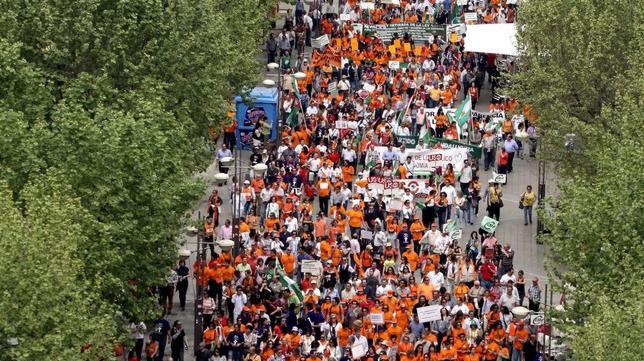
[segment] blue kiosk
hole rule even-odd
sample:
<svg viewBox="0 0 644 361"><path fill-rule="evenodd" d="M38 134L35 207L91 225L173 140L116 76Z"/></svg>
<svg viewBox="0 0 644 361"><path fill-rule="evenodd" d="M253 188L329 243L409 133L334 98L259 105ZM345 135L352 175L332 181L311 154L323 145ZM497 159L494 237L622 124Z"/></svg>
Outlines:
<svg viewBox="0 0 644 361"><path fill-rule="evenodd" d="M235 99L237 128L236 133L237 148L247 150L252 149L253 143L252 133L255 127L244 125L250 123L250 121L266 116L270 125L271 130L270 139L275 139L277 136L279 120L277 119L278 111L278 88L256 87L249 93L249 104L243 102L242 97L238 96Z"/></svg>

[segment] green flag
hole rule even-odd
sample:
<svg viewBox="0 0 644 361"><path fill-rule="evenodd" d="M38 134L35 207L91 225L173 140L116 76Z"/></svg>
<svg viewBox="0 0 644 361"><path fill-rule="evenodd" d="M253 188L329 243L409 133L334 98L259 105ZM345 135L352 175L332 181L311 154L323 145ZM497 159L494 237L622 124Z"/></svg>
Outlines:
<svg viewBox="0 0 644 361"><path fill-rule="evenodd" d="M299 90L297 81L294 75L291 75L292 87L294 91L294 93L299 100L301 97Z"/></svg>
<svg viewBox="0 0 644 361"><path fill-rule="evenodd" d="M289 124L291 128L295 128L295 126L297 126L299 122L298 115L300 108L299 106L292 106L290 115L289 116Z"/></svg>
<svg viewBox="0 0 644 361"><path fill-rule="evenodd" d="M485 216L481 221L480 227L486 232L489 233L494 233L499 223L498 221L494 219L487 216Z"/></svg>
<svg viewBox="0 0 644 361"><path fill-rule="evenodd" d="M459 228L456 220L454 219L450 219L448 222L443 225L443 232L448 233L448 234L452 232L457 231Z"/></svg>
<svg viewBox="0 0 644 361"><path fill-rule="evenodd" d="M278 272L279 280L282 286L290 290L299 301L301 303L304 299L304 295L296 282L292 279L286 276L283 272L279 271Z"/></svg>
<svg viewBox="0 0 644 361"><path fill-rule="evenodd" d="M416 208L420 209L421 210L425 208L426 207L424 203L425 202L420 201L416 201L415 204Z"/></svg>
<svg viewBox="0 0 644 361"><path fill-rule="evenodd" d="M467 124L471 116L472 107L471 98L469 95L466 98L459 106L456 110L453 116L448 115L450 118L450 120L457 123L457 127L459 138L461 135L463 126Z"/></svg>

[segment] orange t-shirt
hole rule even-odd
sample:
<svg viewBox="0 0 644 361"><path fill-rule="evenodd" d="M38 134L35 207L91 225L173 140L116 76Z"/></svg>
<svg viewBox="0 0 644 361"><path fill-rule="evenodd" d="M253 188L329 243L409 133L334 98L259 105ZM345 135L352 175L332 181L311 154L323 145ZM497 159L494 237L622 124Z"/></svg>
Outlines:
<svg viewBox="0 0 644 361"><path fill-rule="evenodd" d="M347 212L347 214L349 218L349 225L354 228L360 228L364 219L364 215L362 211L352 209Z"/></svg>

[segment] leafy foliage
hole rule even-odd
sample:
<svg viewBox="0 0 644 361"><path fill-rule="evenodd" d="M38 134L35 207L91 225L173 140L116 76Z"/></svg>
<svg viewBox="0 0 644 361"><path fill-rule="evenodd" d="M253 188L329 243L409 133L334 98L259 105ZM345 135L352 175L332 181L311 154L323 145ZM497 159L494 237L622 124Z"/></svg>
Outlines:
<svg viewBox="0 0 644 361"><path fill-rule="evenodd" d="M641 95L644 90L644 81L640 71L644 67L643 10L623 1L614 2L546 0L525 2L519 11L519 38L526 50L519 58L520 73L515 76L515 93L522 102L532 104L538 115L539 140L543 146L539 156L554 163L559 179L560 196L549 201L553 211L551 215L539 212L551 234L541 236L550 247L548 266L553 280L566 295L569 304L561 327L571 336L575 358L580 360L629 359L641 352L636 348L639 343L627 333L639 334L644 330L638 316L644 306L644 302L639 295L644 291L644 246L641 241L644 234L644 224L640 221L644 206L642 170L644 166L643 131L641 126L644 116ZM566 146L566 139L573 141Z"/></svg>
<svg viewBox="0 0 644 361"><path fill-rule="evenodd" d="M21 275L33 287L28 291L11 279L0 281L0 293L24 292L31 297L46 297L58 287L71 299L59 309L41 308L34 312L3 314L20 304L5 296L0 302L1 317L12 317L0 327L0 341L12 332L19 338L43 338L43 344L19 347L10 359L43 359L42 352L53 355L53 351L68 348L68 356L78 352L81 332L61 317L68 316L73 321L82 316L89 324L84 341L100 346L98 334L104 340L121 335L123 318L150 319L156 311L147 287L160 283L176 257L176 240L184 213L202 193L204 185L192 176L207 166L210 158L207 139L207 125L218 124L224 115L229 99L255 84L259 72L258 47L266 32L266 14L273 1L243 0L232 3L221 0L55 0L28 2L0 0L0 178L3 200L2 211L12 216L2 226L9 229L31 223L35 194L43 199L39 209L50 217L48 227L56 227L59 260L51 261L45 249L34 247L30 256L39 271L52 267L52 277L58 276L56 267L69 264L69 274L46 286L34 272ZM23 229L3 234L3 242L18 250L38 238L23 240ZM61 326L41 327L18 327L28 323L34 325L49 317ZM8 270L15 266L11 255L0 261L0 268ZM60 339L45 342L53 331ZM60 202L60 210L51 208L49 202ZM12 331L4 325L15 325Z"/></svg>
<svg viewBox="0 0 644 361"><path fill-rule="evenodd" d="M79 353L82 346L89 342L95 345L103 345L102 350L112 350L104 336L116 333L112 320L115 309L100 301L100 296L91 282L83 277L83 261L79 253L84 244L92 242L84 230L88 227L99 227L95 219L72 196L71 189L60 186L60 175L46 175L37 179L22 191L23 206L17 207L12 199L12 194L5 181L0 183L0 246L3 251L3 262L0 262L2 302L0 302L0 335L5 336L0 343L0 360L35 360L90 359L102 351L98 347L81 357ZM17 345L9 348L6 342L7 338L16 338Z"/></svg>

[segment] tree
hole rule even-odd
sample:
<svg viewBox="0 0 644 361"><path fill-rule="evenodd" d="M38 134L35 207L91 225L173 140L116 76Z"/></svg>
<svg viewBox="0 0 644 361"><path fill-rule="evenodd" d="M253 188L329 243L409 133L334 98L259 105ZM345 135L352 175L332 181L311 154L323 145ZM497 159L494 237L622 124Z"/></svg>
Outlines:
<svg viewBox="0 0 644 361"><path fill-rule="evenodd" d="M6 182L0 182L0 246L3 251L0 271L3 276L0 280L0 325L0 360L49 360L96 359L96 354L110 355L112 347L104 336L115 334L114 309L104 302L91 283L84 279L83 260L78 256L83 245L92 241L86 236L85 227L101 227L73 196L72 190L60 185L60 175L46 175L36 179L22 191L22 203L14 203L11 191ZM80 350L87 342L95 345L92 350L81 357ZM6 343L8 339L14 340L14 347Z"/></svg>
<svg viewBox="0 0 644 361"><path fill-rule="evenodd" d="M531 105L538 115L537 124L542 146L538 157L554 163L559 180L560 195L548 201L553 212L540 211L540 215L550 233L541 237L550 248L547 266L553 282L567 297L566 311L559 319L559 327L572 337L571 344L577 360L600 360L605 359L628 360L641 351L632 344L639 344L627 333L640 334L643 329L638 315L644 306L644 302L639 295L644 291L644 246L641 241L644 231L641 215L643 210L644 160L642 121L644 117L641 95L644 90L644 81L640 73L644 63L643 10L621 1L614 2L546 0L523 2L518 17L519 40L524 50L519 59L519 72L515 77L513 91L522 102Z"/></svg>
<svg viewBox="0 0 644 361"><path fill-rule="evenodd" d="M204 184L192 177L207 166L212 156L206 138L208 124L220 124L232 96L242 93L256 83L259 72L258 47L266 31L266 14L273 1L242 0L231 3L221 0L188 1L142 0L51 0L29 3L0 0L0 104L0 179L10 189L13 203L22 213L26 211L28 185L53 172L52 187L67 190L91 221L79 231L82 242L71 237L67 250L77 256L80 263L74 271L79 294L98 298L128 319L146 320L157 316L153 298L147 292L149 287L162 283L168 269L176 260L176 239L185 213L203 193ZM107 318L111 323L105 339L122 335L121 319ZM65 339L62 345L77 351L75 339ZM70 327L55 330L66 337L77 330Z"/></svg>

